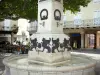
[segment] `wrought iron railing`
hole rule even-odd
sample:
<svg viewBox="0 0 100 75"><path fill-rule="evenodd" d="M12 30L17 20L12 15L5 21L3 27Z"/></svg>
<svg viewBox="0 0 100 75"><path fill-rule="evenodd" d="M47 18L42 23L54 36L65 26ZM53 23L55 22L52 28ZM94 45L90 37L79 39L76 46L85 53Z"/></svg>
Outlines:
<svg viewBox="0 0 100 75"><path fill-rule="evenodd" d="M11 31L19 27L17 26L0 26L0 31Z"/></svg>
<svg viewBox="0 0 100 75"><path fill-rule="evenodd" d="M15 24L5 25L4 21L0 21L0 31L11 31L19 27L17 26L19 25Z"/></svg>
<svg viewBox="0 0 100 75"><path fill-rule="evenodd" d="M96 27L100 26L100 16L99 18L89 19L84 20L78 19L77 19L73 21L68 21L64 22L64 28L75 28L88 27ZM3 30L10 31L17 28L19 26L11 26L13 27L9 26L4 26L4 23L2 22L0 22L0 31L5 31ZM26 29L30 32L36 32L38 27L38 25L32 25Z"/></svg>
<svg viewBox="0 0 100 75"><path fill-rule="evenodd" d="M34 21L30 23L29 27L27 27L27 30L29 33L30 34L37 32L38 25L37 21Z"/></svg>
<svg viewBox="0 0 100 75"><path fill-rule="evenodd" d="M31 27L27 27L27 31L37 31L37 26L29 26Z"/></svg>
<svg viewBox="0 0 100 75"><path fill-rule="evenodd" d="M77 28L86 27L96 27L100 26L100 18L93 18L95 19L90 19L82 20L78 19L73 21L68 21L64 22L64 28L75 28L79 27Z"/></svg>

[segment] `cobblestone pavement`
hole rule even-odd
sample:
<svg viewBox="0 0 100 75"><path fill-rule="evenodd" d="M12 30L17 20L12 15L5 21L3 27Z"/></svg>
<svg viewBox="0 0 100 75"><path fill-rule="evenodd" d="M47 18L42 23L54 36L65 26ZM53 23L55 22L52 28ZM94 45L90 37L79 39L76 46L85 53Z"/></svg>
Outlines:
<svg viewBox="0 0 100 75"><path fill-rule="evenodd" d="M100 49L96 50L91 49L93 50L87 50L83 49L85 50L74 50L70 53L75 54L79 54L83 55L88 56L93 59L97 62L95 70L96 74L96 75L100 75L100 50L98 50ZM0 52L0 75L2 74L5 68L2 62L3 59L7 56L8 56L10 55L8 54L9 55L5 54L6 56L2 55L1 54Z"/></svg>
<svg viewBox="0 0 100 75"><path fill-rule="evenodd" d="M84 49L80 50L75 50L70 53L74 54L78 54L88 56L96 61L96 65L95 70L96 75L100 75L100 49Z"/></svg>
<svg viewBox="0 0 100 75"><path fill-rule="evenodd" d="M5 57L0 54L0 75L2 75L3 72L5 68L3 63L2 62L2 61L4 58Z"/></svg>

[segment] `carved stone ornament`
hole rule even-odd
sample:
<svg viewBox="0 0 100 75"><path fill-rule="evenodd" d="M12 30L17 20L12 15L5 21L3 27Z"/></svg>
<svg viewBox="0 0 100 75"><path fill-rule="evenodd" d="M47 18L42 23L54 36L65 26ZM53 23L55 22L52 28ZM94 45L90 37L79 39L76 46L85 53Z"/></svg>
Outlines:
<svg viewBox="0 0 100 75"><path fill-rule="evenodd" d="M33 47L37 52L41 51L39 52L44 52L46 49L47 53L55 53L55 49L56 50L59 52L63 52L67 49L69 52L71 49L71 47L69 47L69 40L66 40L66 38L64 38L63 43L60 43L60 39L58 38L54 40L53 38L51 39L50 37L49 40L46 40L46 38L44 38L43 37L42 42L38 42L36 37L35 39L31 40L32 45L32 49ZM52 45L51 43L52 41Z"/></svg>

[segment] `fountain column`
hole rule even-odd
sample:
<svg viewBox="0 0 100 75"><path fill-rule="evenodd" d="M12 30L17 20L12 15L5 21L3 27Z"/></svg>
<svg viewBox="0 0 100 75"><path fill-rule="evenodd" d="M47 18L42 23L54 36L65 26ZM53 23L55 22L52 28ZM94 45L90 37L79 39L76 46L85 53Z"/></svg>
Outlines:
<svg viewBox="0 0 100 75"><path fill-rule="evenodd" d="M29 62L32 62L39 63L41 62L38 62L36 58L37 58L42 61L43 61L42 63L48 65L56 65L67 62L67 59L70 59L71 56L69 50L70 50L69 41L69 37L63 33L63 15L62 17L63 11L63 0L38 0L38 29L37 33L32 35L31 37L32 41L31 41L33 45L32 44L33 48L32 51L29 51ZM57 64L56 62L57 60ZM32 60L33 59L35 60Z"/></svg>
<svg viewBox="0 0 100 75"><path fill-rule="evenodd" d="M63 21L63 15L62 17L63 13L63 0L38 0L38 33L42 33L47 34L49 33L54 34L58 34L63 33L63 27L62 22L63 24L62 19Z"/></svg>

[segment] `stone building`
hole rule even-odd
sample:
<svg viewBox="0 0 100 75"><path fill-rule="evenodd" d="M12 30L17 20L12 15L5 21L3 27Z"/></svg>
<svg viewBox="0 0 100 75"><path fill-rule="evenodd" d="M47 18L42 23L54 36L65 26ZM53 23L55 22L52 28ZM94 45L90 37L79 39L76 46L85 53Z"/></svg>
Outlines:
<svg viewBox="0 0 100 75"><path fill-rule="evenodd" d="M88 6L84 8L82 7L81 6L81 11L76 14L72 14L70 11L66 11L66 13L64 15L64 33L69 35L70 37L70 43L72 47L73 48L77 48L75 49L80 48L100 48L100 0L91 0L91 1Z"/></svg>
<svg viewBox="0 0 100 75"><path fill-rule="evenodd" d="M0 21L0 42L5 41L10 41L8 42L13 43L13 41L17 38L15 36L18 31L18 21L16 20L5 19L4 21Z"/></svg>

